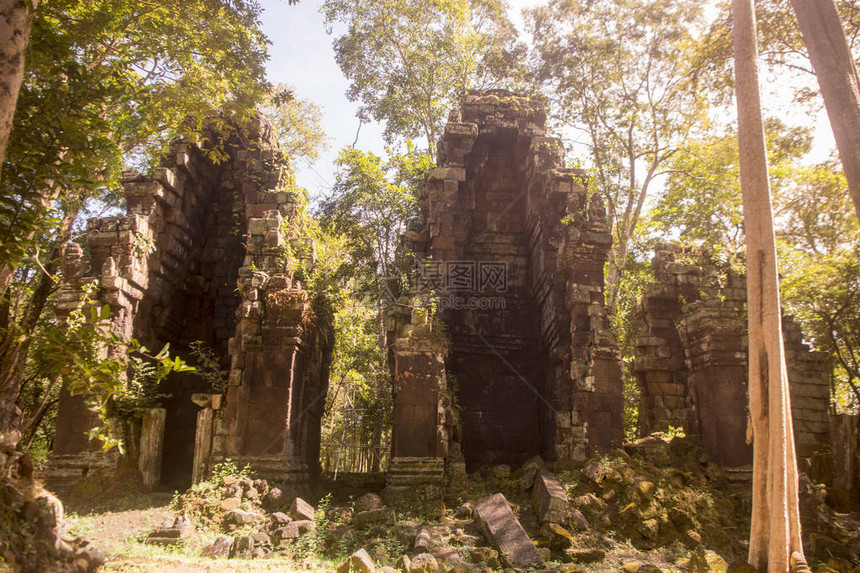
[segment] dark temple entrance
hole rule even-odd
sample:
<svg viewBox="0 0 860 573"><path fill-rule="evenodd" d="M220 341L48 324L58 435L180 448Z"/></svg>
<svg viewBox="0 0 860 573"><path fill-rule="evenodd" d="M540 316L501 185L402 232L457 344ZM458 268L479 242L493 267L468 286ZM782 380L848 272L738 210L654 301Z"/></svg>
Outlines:
<svg viewBox="0 0 860 573"><path fill-rule="evenodd" d="M461 410L463 454L469 471L488 465L504 463L517 466L536 453L550 455L554 427L550 426L553 411L546 389L548 357L541 347L539 305L530 291L529 239L527 226L524 163L520 157L528 150L519 147L516 132L492 138L479 137L466 163L467 201L473 206L462 260L447 263L475 269L474 289L448 289L448 309L443 316L452 337L448 368ZM481 274L487 263L501 263L506 285ZM454 267L449 266L446 272L450 282Z"/></svg>

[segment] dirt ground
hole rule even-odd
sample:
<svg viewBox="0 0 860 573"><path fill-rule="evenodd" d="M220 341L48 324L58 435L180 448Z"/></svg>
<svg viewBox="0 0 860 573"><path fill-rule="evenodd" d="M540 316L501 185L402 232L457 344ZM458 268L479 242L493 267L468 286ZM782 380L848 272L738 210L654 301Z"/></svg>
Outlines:
<svg viewBox="0 0 860 573"><path fill-rule="evenodd" d="M72 505L67 515L71 534L84 536L105 554L107 561L101 572L158 573L234 572L251 573L274 571L333 571L333 567L321 567L319 563L297 563L281 558L248 560L244 559L212 559L197 557L201 548L212 541L212 536L196 534L188 539L184 548L165 548L144 543L146 536L166 518L173 515L169 507L171 494L154 494L142 496L129 496L123 499L105 499L103 505L84 510Z"/></svg>

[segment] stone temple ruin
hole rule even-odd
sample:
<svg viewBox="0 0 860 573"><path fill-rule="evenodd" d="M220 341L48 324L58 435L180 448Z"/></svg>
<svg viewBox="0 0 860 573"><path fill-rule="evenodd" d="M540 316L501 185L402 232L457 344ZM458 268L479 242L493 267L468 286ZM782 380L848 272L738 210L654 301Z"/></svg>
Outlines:
<svg viewBox="0 0 860 573"><path fill-rule="evenodd" d="M595 449L621 445L623 423L620 357L608 332L603 303L603 266L612 241L602 205L596 194L589 199L581 180L584 173L564 168L561 143L545 135L545 106L536 100L492 94L468 96L461 111L453 113L440 143L438 168L431 171L427 185L427 228L406 238L417 259L420 280L436 281L435 290L442 302L441 320L447 328L450 344L440 345L421 325L407 324L398 329L394 346L394 367L396 388L392 477L396 483L441 470L443 459L472 470L490 464L518 465L537 453L548 459L583 459ZM449 393L453 393L461 411L451 411ZM489 284L493 272L504 274L504 280ZM456 379L456 389L445 383Z"/></svg>
<svg viewBox="0 0 860 573"><path fill-rule="evenodd" d="M582 460L620 445L623 438L623 374L620 354L608 328L603 296L604 268L613 237L599 196L587 190L584 172L565 168L561 143L546 135L544 103L502 92L472 93L449 118L423 200L424 230L405 234L403 248L416 273L405 304L395 304L387 318L390 364L395 386L393 441L387 483L393 488L422 483L440 484L492 464L518 466L537 453L547 460ZM125 180L128 215L89 221L86 260L80 248L69 248L56 311L67 314L78 304L82 285L98 281L98 300L112 307L111 328L152 348L168 343L181 354L198 339L213 349L230 375L226 387L212 389L195 373L172 374L164 384L171 397L164 408L147 413L133 438L140 471L148 487L200 479L212 464L227 457L252 464L260 476L296 484L308 483L319 473L320 419L324 408L333 339L330 324L301 284L298 257L313 258L313 246L301 233L302 203L275 159L278 153L269 128L261 121L223 142L227 160L214 165L199 144L179 141L151 178L132 176ZM700 437L714 461L730 469L751 463L746 442L746 356L743 315L745 288L743 277L701 256L694 260L680 247L661 245L653 262L656 280L640 301L640 329L633 372L641 390L640 425L643 433L679 427ZM789 320L785 327L799 457L811 459L830 446L829 383L824 359L803 344L799 330ZM53 453L45 478L50 487L63 489L110 462L85 435L94 422L81 397L62 394ZM432 291L440 311L431 319L424 304Z"/></svg>
<svg viewBox="0 0 860 573"><path fill-rule="evenodd" d="M276 162L277 145L267 124L260 121L223 142L228 159L216 165L196 143L175 143L167 159L150 179L133 175L124 181L128 215L88 221L88 265L84 266L80 248L67 252L63 285L56 309L61 316L77 306L82 285L98 281L98 301L111 306L111 329L156 350L168 342L175 351L186 350L193 341L205 341L230 373L227 387L212 391L200 376L182 373L170 375L163 390L171 396L164 410L144 417L140 439L140 467L145 483L178 483L204 475L211 461L228 457L252 463L262 474L288 481L305 481L319 469L319 422L324 406L332 339L329 326L313 313L315 307L295 275L295 261L284 259L284 245L290 242L298 254L310 250L306 240L294 234L301 208L296 194ZM45 481L61 491L104 462L97 443L89 443L85 434L94 421L82 398L64 392L59 405L56 441Z"/></svg>
<svg viewBox="0 0 860 573"><path fill-rule="evenodd" d="M641 388L640 425L642 434L678 427L698 436L716 463L727 468L746 466L752 462L752 449L746 442L748 403L747 390L746 285L744 276L700 249L682 248L676 245L661 244L656 246L652 267L657 282L647 288L638 306L640 328L633 371ZM830 371L824 355L809 349L803 341L799 326L789 317L783 317L783 334L789 378L797 453L799 459L815 457L830 446Z"/></svg>

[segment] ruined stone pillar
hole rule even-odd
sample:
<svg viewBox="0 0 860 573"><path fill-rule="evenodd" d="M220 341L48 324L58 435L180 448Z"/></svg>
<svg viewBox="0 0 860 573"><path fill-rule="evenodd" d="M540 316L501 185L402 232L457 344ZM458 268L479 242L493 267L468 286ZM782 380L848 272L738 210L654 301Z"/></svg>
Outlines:
<svg viewBox="0 0 860 573"><path fill-rule="evenodd" d="M319 471L319 428L328 386L328 364L330 360L331 336L324 317L316 317L309 295L295 275L301 259L312 265L314 243L299 236L301 228L294 224L298 209L294 192L260 189L252 193L254 182L244 181L248 230L244 265L239 270L238 289L241 299L237 312L238 321L229 345L231 368L224 415L225 440L223 450L213 449L213 456L225 456L251 464L260 476L295 483L305 483Z"/></svg>
<svg viewBox="0 0 860 573"><path fill-rule="evenodd" d="M697 433L715 462L724 467L737 467L752 463L752 446L746 443L747 426L749 413L746 386L747 375L745 329L738 310L743 307L734 300L714 298L691 303L684 318L678 324L686 355L689 392L695 418L695 426L686 425L688 433ZM675 399L670 394L655 397L664 402Z"/></svg>
<svg viewBox="0 0 860 573"><path fill-rule="evenodd" d="M746 443L748 413L746 324L743 317L746 307L746 286L744 276L705 248L672 244L657 244L652 262L655 282L646 289L637 307L642 334L637 338L633 370L641 388L640 426L643 433L683 427L685 432L700 439L714 461L726 468L739 468L752 462L751 446ZM804 471L812 471L829 445L829 371L823 355L807 347L797 324L789 316L783 316L783 333L785 353L792 399L796 452Z"/></svg>
<svg viewBox="0 0 860 573"><path fill-rule="evenodd" d="M138 467L141 474L143 484L145 491L152 491L160 482L161 474L166 412L163 408L154 408L145 413L142 421L139 452L138 457Z"/></svg>
<svg viewBox="0 0 860 573"><path fill-rule="evenodd" d="M448 390L445 371L446 341L441 337L433 337L429 331L429 325L408 325L406 336L398 337L394 345L394 379L395 389L392 455L386 483L396 486L427 482L441 482L443 478L444 461L448 454L448 436L444 398Z"/></svg>
<svg viewBox="0 0 860 573"><path fill-rule="evenodd" d="M855 474L855 460L857 449L857 415L841 414L843 415L832 414L830 418L833 485L848 491L854 491Z"/></svg>

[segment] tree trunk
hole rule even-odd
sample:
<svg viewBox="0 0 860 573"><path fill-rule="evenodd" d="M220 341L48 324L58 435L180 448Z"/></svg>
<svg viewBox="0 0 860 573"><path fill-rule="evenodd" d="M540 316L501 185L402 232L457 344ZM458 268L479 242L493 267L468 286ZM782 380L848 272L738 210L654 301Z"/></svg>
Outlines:
<svg viewBox="0 0 860 573"><path fill-rule="evenodd" d="M32 12L38 4L38 0L0 0L0 166L1 168L12 127L17 98L23 79L25 51L29 40Z"/></svg>
<svg viewBox="0 0 860 573"><path fill-rule="evenodd" d="M787 374L781 328L781 311L767 161L759 92L754 0L733 0L734 30L734 50L741 180L746 240L749 344L749 385L750 417L748 436L753 442L753 494L749 560L759 571L789 572L793 558L803 559L798 502L798 480Z"/></svg>
<svg viewBox="0 0 860 573"><path fill-rule="evenodd" d="M11 327L0 340L0 433L7 435L10 442L17 442L20 437L21 412L15 403L19 394L21 381L29 350L31 337L55 284L52 276L58 271L62 262L62 254L65 246L71 236L73 224L81 207L75 207L65 212L57 237L47 260L44 272L40 271L34 291L18 324Z"/></svg>
<svg viewBox="0 0 860 573"><path fill-rule="evenodd" d="M32 336L48 300L56 285L54 276L60 268L64 249L71 236L73 224L81 207L77 207L70 210L65 213L57 236L46 260L44 269L40 270L35 280L36 284L30 299L17 324L0 341L0 397L16 399L21 386L21 379L26 363Z"/></svg>
<svg viewBox="0 0 860 573"><path fill-rule="evenodd" d="M0 0L0 170L4 160L11 130L19 91L23 80L25 54L29 38L33 12L38 5L39 0ZM15 266L12 261L0 261L0 294L5 293L10 282ZM6 405L0 404L0 412ZM4 438L0 430L0 442Z"/></svg>
<svg viewBox="0 0 860 573"><path fill-rule="evenodd" d="M834 0L791 0L821 91L857 215L860 217L860 82L836 8Z"/></svg>

